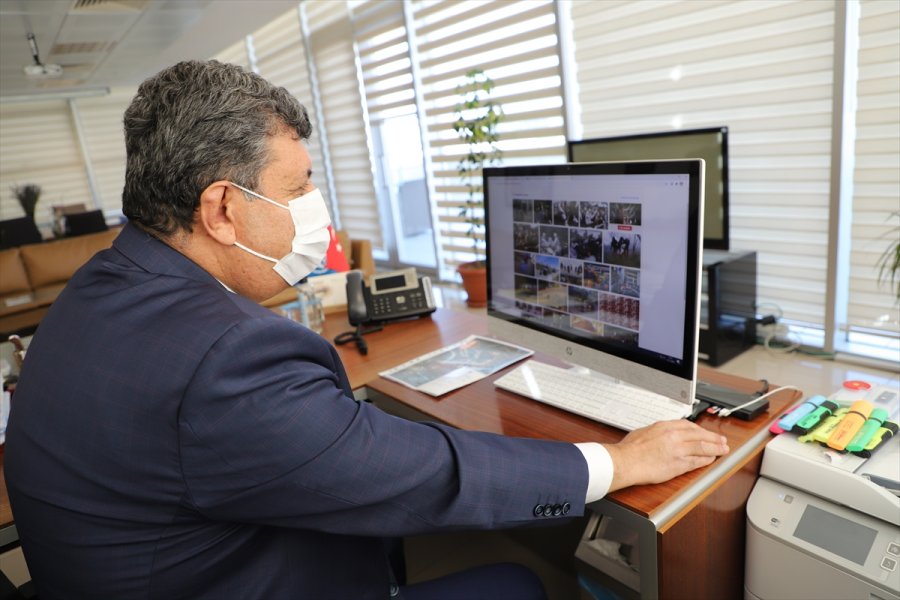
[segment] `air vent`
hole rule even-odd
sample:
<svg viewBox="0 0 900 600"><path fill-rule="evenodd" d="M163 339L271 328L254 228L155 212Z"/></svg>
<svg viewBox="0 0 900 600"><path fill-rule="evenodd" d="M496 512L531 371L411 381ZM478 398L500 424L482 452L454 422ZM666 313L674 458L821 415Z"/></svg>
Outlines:
<svg viewBox="0 0 900 600"><path fill-rule="evenodd" d="M140 12L149 4L149 0L76 0L75 4L69 12L74 13L123 12Z"/></svg>

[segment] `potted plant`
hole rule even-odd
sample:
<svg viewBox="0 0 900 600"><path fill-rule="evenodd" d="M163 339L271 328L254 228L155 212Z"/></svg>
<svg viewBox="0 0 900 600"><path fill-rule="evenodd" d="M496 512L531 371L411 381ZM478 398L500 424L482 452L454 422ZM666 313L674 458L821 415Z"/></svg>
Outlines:
<svg viewBox="0 0 900 600"><path fill-rule="evenodd" d="M11 186L11 190L19 202L26 216L34 222L35 208L41 193L41 186L34 184L25 184L20 186L16 185Z"/></svg>
<svg viewBox="0 0 900 600"><path fill-rule="evenodd" d="M880 257L878 262L879 270L879 282L885 283L889 280L891 288L896 300L900 303L900 227L893 229L894 238ZM895 213L891 216L900 217L900 213Z"/></svg>
<svg viewBox="0 0 900 600"><path fill-rule="evenodd" d="M484 166L499 162L502 153L497 144L499 137L497 127L504 117L501 106L490 98L495 84L481 69L471 69L466 74L466 82L455 89L461 100L455 107L456 115L453 128L467 147L466 153L457 166L457 172L467 191L467 197L459 213L468 225L467 235L472 241L475 261L460 264L457 268L467 293L467 305L475 307L485 306L487 302L486 285L486 269L483 246L484 214L482 182L482 170Z"/></svg>

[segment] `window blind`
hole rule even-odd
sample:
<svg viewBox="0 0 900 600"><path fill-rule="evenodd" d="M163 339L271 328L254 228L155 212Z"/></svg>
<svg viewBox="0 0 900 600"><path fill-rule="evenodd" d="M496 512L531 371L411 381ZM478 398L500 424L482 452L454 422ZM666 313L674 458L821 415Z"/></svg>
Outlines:
<svg viewBox="0 0 900 600"><path fill-rule="evenodd" d="M313 181L320 189L328 205L332 205L333 199L324 175L325 167L320 134L321 133L314 104L313 93L301 28L300 13L294 8L250 34L255 60L254 64L260 75L272 83L285 88L306 108L314 131L305 144L312 162Z"/></svg>
<svg viewBox="0 0 900 600"><path fill-rule="evenodd" d="M37 102L0 104L0 137L4 141L0 148L0 219L20 218L24 213L11 190L13 185L36 184L42 187L42 193L36 206L35 219L39 226L49 229L52 223L51 205L83 203L89 208L94 206L72 117L66 100L43 100Z"/></svg>
<svg viewBox="0 0 900 600"><path fill-rule="evenodd" d="M475 246L468 233L470 228L460 212L468 196L466 188L457 175L457 164L466 152L452 126L458 101L457 86L465 83L465 73L477 67L496 83L491 98L502 106L505 117L498 128L503 164L565 162L565 131L555 7L552 1L481 1L463 2L439 0L412 2L413 35L419 60L420 92L425 111L429 160L432 166L434 201L444 262L440 276L449 278L458 264L475 258ZM483 239L483 232L477 232L477 239Z"/></svg>
<svg viewBox="0 0 900 600"><path fill-rule="evenodd" d="M385 2L377 0L368 0L353 6L352 14L353 36L356 41L363 81L367 109L370 125L391 117L414 114L416 108L407 34L404 21L403 6L401 2Z"/></svg>
<svg viewBox="0 0 900 600"><path fill-rule="evenodd" d="M862 0L860 7L855 162L851 244L848 319L845 329L875 332L894 337L900 336L900 322L897 303L889 279L879 286L877 265L882 254L900 235L900 102L900 3L880 0Z"/></svg>
<svg viewBox="0 0 900 600"><path fill-rule="evenodd" d="M351 237L371 240L374 247L379 248L383 246L381 222L374 183L374 174L367 133L365 108L358 75L357 58L354 46L353 27L346 3L315 0L301 3L309 29L309 47L315 67L315 82L322 100L321 109L327 143L327 152L341 228L347 231Z"/></svg>
<svg viewBox="0 0 900 600"><path fill-rule="evenodd" d="M87 156L91 165L98 201L105 212L120 212L122 207L121 198L125 178L126 162L123 122L124 113L136 93L137 88L112 88L109 95L99 97L81 98L74 101L81 120Z"/></svg>
<svg viewBox="0 0 900 600"><path fill-rule="evenodd" d="M723 125L729 126L731 248L758 251L758 303L776 303L787 319L823 327L827 258L834 21L834 3L785 0L748 1L679 0L671 1L604 2L576 1L571 4L581 119L585 138Z"/></svg>

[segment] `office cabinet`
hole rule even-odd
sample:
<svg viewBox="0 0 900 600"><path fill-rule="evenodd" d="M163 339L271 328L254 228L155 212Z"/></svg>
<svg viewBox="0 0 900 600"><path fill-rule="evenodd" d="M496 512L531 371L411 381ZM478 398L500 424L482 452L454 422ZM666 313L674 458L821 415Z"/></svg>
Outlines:
<svg viewBox="0 0 900 600"><path fill-rule="evenodd" d="M752 251L732 251L704 250L701 291L701 309L699 339L699 358L714 366L720 365L739 354L756 343L756 253Z"/></svg>

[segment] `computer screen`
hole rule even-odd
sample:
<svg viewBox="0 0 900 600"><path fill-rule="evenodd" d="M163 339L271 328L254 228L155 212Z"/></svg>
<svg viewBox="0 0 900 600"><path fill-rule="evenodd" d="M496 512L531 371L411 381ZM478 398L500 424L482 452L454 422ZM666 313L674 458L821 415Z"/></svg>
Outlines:
<svg viewBox="0 0 900 600"><path fill-rule="evenodd" d="M729 218L728 127L720 127L662 132L590 139L568 142L568 157L571 162L616 161L700 158L705 161L704 248L725 250L729 249Z"/></svg>
<svg viewBox="0 0 900 600"><path fill-rule="evenodd" d="M702 217L703 161L697 160L566 164L484 168L488 282L488 315L492 334L680 400L692 399L696 365Z"/></svg>

